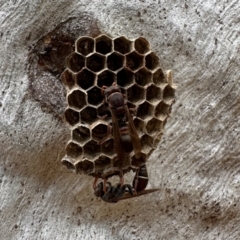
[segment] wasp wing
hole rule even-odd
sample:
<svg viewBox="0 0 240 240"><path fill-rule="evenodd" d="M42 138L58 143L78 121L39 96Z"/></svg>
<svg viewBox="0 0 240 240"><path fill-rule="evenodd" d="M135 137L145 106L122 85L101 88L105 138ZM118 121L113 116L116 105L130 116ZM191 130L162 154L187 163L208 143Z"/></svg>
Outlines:
<svg viewBox="0 0 240 240"><path fill-rule="evenodd" d="M114 144L115 150L117 154L118 160L121 166L121 164L125 159L125 154L123 146L121 139L121 136L118 122L117 117L115 111L116 110L111 109L112 123L112 132L114 140ZM120 168L122 167L120 166L119 166Z"/></svg>
<svg viewBox="0 0 240 240"><path fill-rule="evenodd" d="M138 133L135 126L133 122L133 119L131 115L127 106L126 104L125 106L125 110L127 118L128 130L130 136L132 140L133 148L135 155L136 158L138 158L142 157L142 153L141 152L142 148L140 139L138 135Z"/></svg>
<svg viewBox="0 0 240 240"><path fill-rule="evenodd" d="M140 192L139 192L136 194L131 195L130 193L125 193L124 196L117 200L121 201L119 200L124 200L132 198L138 197L142 195L144 195L155 192L161 190L157 188L155 189L150 189L144 190Z"/></svg>

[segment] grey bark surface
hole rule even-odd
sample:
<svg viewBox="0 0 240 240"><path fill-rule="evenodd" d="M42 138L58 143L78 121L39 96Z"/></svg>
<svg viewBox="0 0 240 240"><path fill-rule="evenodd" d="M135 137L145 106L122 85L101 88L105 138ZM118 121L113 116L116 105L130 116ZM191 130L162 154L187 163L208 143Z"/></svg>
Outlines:
<svg viewBox="0 0 240 240"><path fill-rule="evenodd" d="M1 51L0 82L0 174L1 194L0 199L1 239L197 239L240 239L240 208L240 165L239 161L240 145L240 56L240 1L234 1L134 1L46 1L12 1L0 1L0 47ZM171 117L166 126L163 137L157 149L148 160L148 167L150 179L149 187L161 188L159 192L109 205L94 197L92 187L92 177L72 173L62 166L60 160L65 153L64 148L70 133L66 124L57 117L64 108L64 91L60 84L48 93L49 88L54 86L46 83L38 85L38 98L28 89L32 82L27 70L29 47L37 42L43 35L52 30L60 23L73 17L79 20L79 36L88 32L92 25L92 19L97 22L100 31L115 37L123 35L130 39L143 36L150 42L152 50L159 56L163 70L172 69L174 81L177 85L176 102L173 106ZM52 103L45 110L42 103L45 97L41 99L41 88ZM58 78L46 74L45 81Z"/></svg>

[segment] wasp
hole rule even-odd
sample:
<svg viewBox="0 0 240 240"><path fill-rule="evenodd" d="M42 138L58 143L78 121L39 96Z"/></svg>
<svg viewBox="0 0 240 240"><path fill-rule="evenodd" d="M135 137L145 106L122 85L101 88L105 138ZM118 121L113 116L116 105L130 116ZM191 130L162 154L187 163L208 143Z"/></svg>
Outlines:
<svg viewBox="0 0 240 240"><path fill-rule="evenodd" d="M105 102L108 103L108 107L111 113L112 125L112 133L114 141L114 147L117 154L117 158L120 162L119 167L119 171L120 183L113 185L109 182L107 182L107 179L97 185L98 178L95 179L93 186L95 190L95 195L102 198L105 202L116 202L120 200L135 196L139 196L142 191L146 188L148 181L148 177L146 165L144 164L139 167L134 178L132 186L128 184L124 184L123 172L121 166L121 162L124 162L125 160L132 151L134 151L135 157L143 162L146 162L142 153L141 142L134 124L132 116L129 110L133 111L133 109L128 109L127 102L124 96L121 92L120 87L114 82L110 87L104 86L102 88L102 94L105 98ZM145 190L144 195L153 191ZM124 196L127 192L128 197Z"/></svg>

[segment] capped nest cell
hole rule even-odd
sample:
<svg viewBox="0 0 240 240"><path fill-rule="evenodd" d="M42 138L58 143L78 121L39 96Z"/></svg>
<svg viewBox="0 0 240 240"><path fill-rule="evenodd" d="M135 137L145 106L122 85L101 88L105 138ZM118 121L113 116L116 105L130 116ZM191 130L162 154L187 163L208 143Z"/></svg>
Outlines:
<svg viewBox="0 0 240 240"><path fill-rule="evenodd" d="M84 36L76 40L75 45L75 51L65 59L67 67L62 74L61 79L67 91L67 107L65 111L65 120L69 126L71 133L71 137L68 142L66 148L66 154L62 160L63 164L76 172L104 178L119 174L119 169L120 165L124 173L131 170L135 171L140 165L144 163L159 143L164 126L171 111L171 107L174 102L175 96L175 87L172 82L172 76L171 71L162 72L159 59L155 53L150 50L150 46L147 40L142 37L132 40L122 37L112 38L105 35L101 35L95 38ZM126 98L128 107L136 109L133 121L141 141L143 158L140 160L136 158L133 151L129 153L127 160L123 164L117 157L114 147L114 140L111 134L109 136L108 129L112 121L110 112L101 92L103 86L110 87L113 83L117 84Z"/></svg>

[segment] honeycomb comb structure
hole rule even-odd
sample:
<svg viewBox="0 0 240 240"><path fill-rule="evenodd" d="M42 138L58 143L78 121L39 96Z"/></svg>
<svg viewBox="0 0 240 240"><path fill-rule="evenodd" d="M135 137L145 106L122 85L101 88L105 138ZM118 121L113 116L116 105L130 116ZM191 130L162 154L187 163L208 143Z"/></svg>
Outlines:
<svg viewBox="0 0 240 240"><path fill-rule="evenodd" d="M104 101L101 91L102 86L111 86L115 81L126 98L129 108L137 108L136 114L133 118L133 121L141 140L143 157L142 160L136 159L133 152L129 154L127 161L120 164L124 173L130 170L135 171L150 155L158 144L161 138L163 128L171 111L171 107L174 102L175 96L175 87L173 84L171 70L164 73L161 68L159 59L155 53L150 50L150 46L147 40L142 37L132 40L127 39L123 36L115 38L111 38L105 35L101 35L95 38L84 36L76 40L75 45L75 51L65 59L67 67L62 74L61 79L67 91L67 102L68 106L65 111L65 119L71 131L71 137L66 147L66 154L62 160L63 164L77 173L81 173L104 178L119 174L119 162L116 158L116 153L114 149L114 140L111 135L108 137L108 125L111 124L111 115L107 105ZM101 143L100 141L105 138L107 139ZM105 115L105 119L100 117Z"/></svg>

